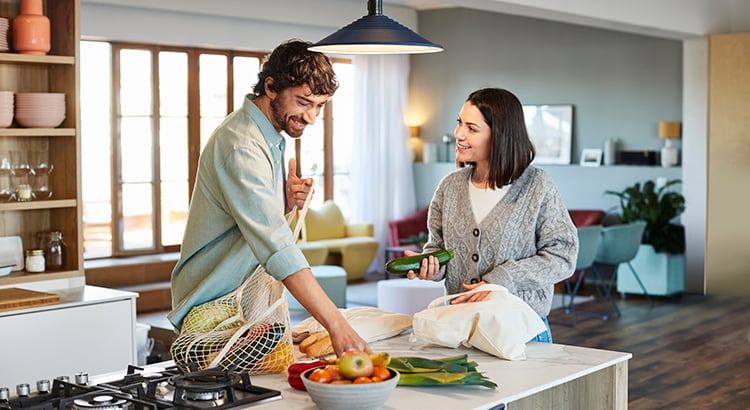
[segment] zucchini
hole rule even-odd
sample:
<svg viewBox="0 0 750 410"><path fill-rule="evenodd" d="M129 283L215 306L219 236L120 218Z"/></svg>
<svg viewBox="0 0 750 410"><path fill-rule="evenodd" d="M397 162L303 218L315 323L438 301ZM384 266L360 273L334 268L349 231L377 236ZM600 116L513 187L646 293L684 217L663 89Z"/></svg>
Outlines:
<svg viewBox="0 0 750 410"><path fill-rule="evenodd" d="M412 270L416 272L420 269L421 263L424 258L431 256L435 256L438 260L439 264L441 267L447 263L454 255L453 249L445 249L432 252L392 259L386 263L385 268L388 273L397 274L405 274Z"/></svg>

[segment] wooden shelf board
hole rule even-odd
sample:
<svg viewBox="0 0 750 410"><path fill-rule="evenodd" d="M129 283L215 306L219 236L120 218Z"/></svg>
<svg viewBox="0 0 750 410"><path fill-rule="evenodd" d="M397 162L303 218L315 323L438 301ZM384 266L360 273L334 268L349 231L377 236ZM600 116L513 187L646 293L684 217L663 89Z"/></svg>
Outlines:
<svg viewBox="0 0 750 410"><path fill-rule="evenodd" d="M31 64L35 63L42 64L56 64L71 65L75 64L75 57L71 56L40 55L30 55L14 53L0 53L0 63L24 63Z"/></svg>
<svg viewBox="0 0 750 410"><path fill-rule="evenodd" d="M76 206L77 202L75 199L61 199L57 200L51 199L53 200L41 200L25 202L12 202L0 204L0 211L10 211L35 210L42 209L65 208L71 208Z"/></svg>
<svg viewBox="0 0 750 410"><path fill-rule="evenodd" d="M46 137L53 136L76 136L76 128L6 128L4 129L0 129L0 136L15 137L23 137L27 136L34 137L42 136Z"/></svg>
<svg viewBox="0 0 750 410"><path fill-rule="evenodd" d="M75 270L73 271L62 271L35 273L29 273L24 270L13 272L6 276L0 278L0 286L15 285L27 284L27 283L53 280L60 279L66 279L78 277L83 275L83 272Z"/></svg>

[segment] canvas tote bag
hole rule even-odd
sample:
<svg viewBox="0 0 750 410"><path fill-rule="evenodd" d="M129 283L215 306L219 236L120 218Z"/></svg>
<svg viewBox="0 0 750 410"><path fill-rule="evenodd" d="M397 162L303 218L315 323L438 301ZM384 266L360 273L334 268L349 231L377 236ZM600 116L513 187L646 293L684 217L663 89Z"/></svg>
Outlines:
<svg viewBox="0 0 750 410"><path fill-rule="evenodd" d="M426 309L416 313L413 318L413 329L412 342L430 343L453 348L460 346L473 347L500 358L508 360L525 360L525 344L546 329L544 322L529 305L502 286L493 284L484 284L470 291L443 296L433 300ZM450 305L449 301L457 296L487 290L493 291L487 300L483 301Z"/></svg>
<svg viewBox="0 0 750 410"><path fill-rule="evenodd" d="M268 274L262 264L258 266L235 291L211 301L193 307L186 315L179 335L170 348L173 360L178 364L195 363L199 369L219 367L252 374L261 374L283 372L294 362L290 317L283 284ZM303 207L297 216L293 236L298 239L312 195L308 195ZM296 207L290 214L287 222L292 225L296 213Z"/></svg>

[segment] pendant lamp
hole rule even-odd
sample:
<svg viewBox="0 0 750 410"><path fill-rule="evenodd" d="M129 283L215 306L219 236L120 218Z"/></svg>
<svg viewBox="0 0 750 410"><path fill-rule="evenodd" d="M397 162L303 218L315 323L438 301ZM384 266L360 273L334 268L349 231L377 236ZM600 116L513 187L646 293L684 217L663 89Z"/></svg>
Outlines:
<svg viewBox="0 0 750 410"><path fill-rule="evenodd" d="M410 54L433 53L443 51L442 46L432 43L406 27L382 14L382 0L368 0L368 14L312 45L309 50L334 54Z"/></svg>

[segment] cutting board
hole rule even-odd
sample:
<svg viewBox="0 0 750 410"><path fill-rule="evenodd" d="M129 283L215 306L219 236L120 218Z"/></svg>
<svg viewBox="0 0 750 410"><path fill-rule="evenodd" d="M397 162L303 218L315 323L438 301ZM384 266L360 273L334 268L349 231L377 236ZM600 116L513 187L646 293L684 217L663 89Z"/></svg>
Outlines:
<svg viewBox="0 0 750 410"><path fill-rule="evenodd" d="M17 288L5 288L0 290L0 311L4 311L41 306L59 303L60 298L59 295L50 293Z"/></svg>

